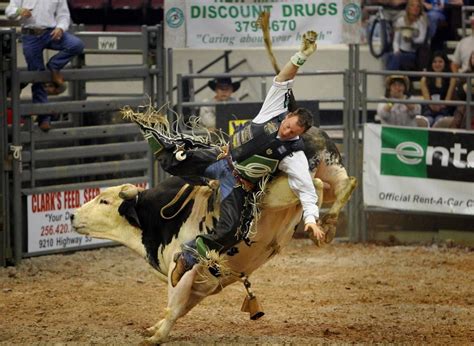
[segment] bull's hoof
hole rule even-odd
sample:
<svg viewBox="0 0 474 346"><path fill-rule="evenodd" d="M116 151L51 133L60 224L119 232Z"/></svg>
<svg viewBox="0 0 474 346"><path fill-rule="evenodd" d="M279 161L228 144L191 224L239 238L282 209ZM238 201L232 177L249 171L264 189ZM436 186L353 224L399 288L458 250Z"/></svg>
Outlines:
<svg viewBox="0 0 474 346"><path fill-rule="evenodd" d="M322 246L323 243L317 238L316 238L312 232L309 232L308 235L311 240L312 240L315 245L319 247Z"/></svg>
<svg viewBox="0 0 474 346"><path fill-rule="evenodd" d="M331 243L332 241L335 237L337 228L338 216L336 215L331 214L327 214L323 216L322 221L322 227L324 231L325 235L325 243Z"/></svg>
<svg viewBox="0 0 474 346"><path fill-rule="evenodd" d="M156 333L157 329L153 326L145 329L143 334L147 336L152 336Z"/></svg>
<svg viewBox="0 0 474 346"><path fill-rule="evenodd" d="M330 244L335 237L336 233L336 227L331 225L327 225L327 231L325 228L325 242L329 244L329 242Z"/></svg>
<svg viewBox="0 0 474 346"><path fill-rule="evenodd" d="M167 341L167 338L156 337L152 336L154 337L151 337L142 341L142 342L139 344L144 346L147 345L158 345Z"/></svg>

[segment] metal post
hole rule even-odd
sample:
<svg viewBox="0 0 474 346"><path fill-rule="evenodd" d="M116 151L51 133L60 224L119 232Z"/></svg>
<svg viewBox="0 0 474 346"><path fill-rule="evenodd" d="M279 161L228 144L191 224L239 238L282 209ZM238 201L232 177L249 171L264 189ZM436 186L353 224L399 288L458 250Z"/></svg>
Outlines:
<svg viewBox="0 0 474 346"><path fill-rule="evenodd" d="M142 31L141 29L142 37L142 63L150 69L150 65L149 56L150 58L149 49L149 34L148 30L146 26L142 26ZM154 104L153 85L152 77L149 72L145 78L144 77L143 84L143 88L144 92L150 99L150 104L152 105Z"/></svg>
<svg viewBox="0 0 474 346"><path fill-rule="evenodd" d="M7 234L10 230L8 211L9 200L8 195L8 173L5 164L8 160L7 147L8 142L7 129L7 76L6 74L9 68L8 64L10 52L7 52L7 48L12 37L12 33L4 32L0 32L0 108L0 161L0 170L1 174L0 189L0 222L1 226L0 233L0 266L2 267L6 265L7 252Z"/></svg>
<svg viewBox="0 0 474 346"><path fill-rule="evenodd" d="M19 264L23 256L23 210L21 196L21 178L22 172L21 149L20 126L20 122L21 118L19 109L20 103L19 97L20 93L19 78L19 74L17 66L17 58L16 54L17 50L16 43L16 36L12 33L11 47L12 51L11 64L11 96L13 116L12 125L12 145L10 149L14 152L14 158L12 162L13 182L12 186L13 206L13 230L14 234L13 238L14 242L14 259L15 265Z"/></svg>
<svg viewBox="0 0 474 346"><path fill-rule="evenodd" d="M165 70L166 52L164 46L164 41L163 26L158 24L157 29L157 38L155 54L155 64L157 72L156 77L156 94L155 98L158 108L164 105L166 101L166 77ZM165 173L159 165L157 160L153 160L153 165L154 169L153 174L153 185L156 185L165 175Z"/></svg>
<svg viewBox="0 0 474 346"><path fill-rule="evenodd" d="M173 56L173 52L172 48L168 48L167 53L167 68L168 74L167 72L168 84L168 88L167 86L168 94L168 102L170 107L172 107L173 103L173 62L172 64Z"/></svg>
<svg viewBox="0 0 474 346"><path fill-rule="evenodd" d="M183 100L183 81L182 74L177 74L177 113L181 115L182 113L183 115L183 108L182 104Z"/></svg>
<svg viewBox="0 0 474 346"><path fill-rule="evenodd" d="M343 95L344 99L343 108L343 135L344 165L349 170L349 155L350 139L349 135L350 109L349 101L350 97L350 70L345 70L343 77Z"/></svg>
<svg viewBox="0 0 474 346"><path fill-rule="evenodd" d="M142 61L143 65L148 67L148 72L150 69L150 65L153 63L150 59L150 46L149 48L150 41L149 37L150 33L144 24L141 31L142 35ZM154 103L153 82L153 78L149 71L143 81L143 88L144 92L149 98L149 104L151 107ZM150 183L153 181L154 163L154 159L152 151L148 151L147 158L148 156L149 163L147 172L148 180Z"/></svg>
<svg viewBox="0 0 474 346"><path fill-rule="evenodd" d="M195 94L194 83L194 79L189 79L188 85L189 87L189 101L195 101ZM193 60L189 58L188 63L188 71L191 75L194 71L193 64Z"/></svg>
<svg viewBox="0 0 474 346"><path fill-rule="evenodd" d="M353 169L358 181L362 182L362 151L360 135L362 128L360 120L361 100L360 83L361 85L360 74L360 48L359 44L355 44L354 59L354 110L355 114L354 121L354 148L355 146L353 161ZM358 240L363 242L367 241L365 225L365 219L363 216L363 200L360 188L356 188L354 192L355 208L354 215L355 219L354 221L358 228Z"/></svg>
<svg viewBox="0 0 474 346"><path fill-rule="evenodd" d="M165 52L163 36L163 26L159 24L158 31L156 53L156 66L158 70L157 79L157 102L159 106L165 104L166 94L165 64L166 59Z"/></svg>
<svg viewBox="0 0 474 346"><path fill-rule="evenodd" d="M349 45L348 82L348 96L347 100L348 106L348 115L347 128L345 128L345 136L348 136L348 148L344 148L344 152L347 157L348 169L349 173L353 173L354 168L353 161L355 149L354 146L354 119L355 115L354 108L354 61L353 57L354 53L354 49L353 44ZM349 233L349 239L353 242L357 241L358 237L358 228L356 222L355 212L356 208L356 200L355 202L354 194L347 206L348 222L350 226Z"/></svg>
<svg viewBox="0 0 474 346"><path fill-rule="evenodd" d="M266 96L267 90L267 85L266 80L267 79L263 78L261 80L261 97L262 101L264 101Z"/></svg>
<svg viewBox="0 0 474 346"><path fill-rule="evenodd" d="M471 129L471 123L472 116L471 112L472 92L472 80L469 76L467 79L466 96L466 101L465 120L465 125L467 130Z"/></svg>
<svg viewBox="0 0 474 346"><path fill-rule="evenodd" d="M363 147L365 139L364 136L363 127L367 122L367 100L368 84L366 70L361 71L362 89L360 98L362 109L362 125L361 129L362 139L361 143L362 147L362 152L360 170L358 180L359 187L360 195L359 204L360 212L359 210L360 220L360 224L362 236L362 241L367 242L369 237L367 226L367 215L364 207L363 198L362 188L363 182Z"/></svg>

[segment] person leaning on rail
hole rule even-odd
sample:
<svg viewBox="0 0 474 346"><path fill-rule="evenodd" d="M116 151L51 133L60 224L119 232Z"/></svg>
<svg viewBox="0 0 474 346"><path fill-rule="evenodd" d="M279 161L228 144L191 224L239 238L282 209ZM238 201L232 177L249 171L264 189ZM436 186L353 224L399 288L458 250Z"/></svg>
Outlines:
<svg viewBox="0 0 474 346"><path fill-rule="evenodd" d="M73 57L82 53L84 48L83 42L75 36L67 32L70 22L70 15L67 0L49 0L33 1L11 0L5 11L8 18L19 20L21 24L23 51L29 71L42 71L46 68L51 71L51 79L53 84L46 87L43 83L37 82L33 83L32 87L33 103L48 103L48 94L59 94L65 90L64 79L60 71ZM41 130L48 131L51 127L51 115L39 115L38 124ZM50 58L45 67L43 56L44 49L50 49L60 51Z"/></svg>

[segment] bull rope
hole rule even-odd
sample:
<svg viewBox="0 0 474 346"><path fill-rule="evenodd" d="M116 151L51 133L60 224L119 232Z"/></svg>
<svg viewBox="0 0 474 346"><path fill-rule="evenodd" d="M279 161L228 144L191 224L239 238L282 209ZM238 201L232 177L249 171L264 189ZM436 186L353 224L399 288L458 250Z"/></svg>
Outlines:
<svg viewBox="0 0 474 346"><path fill-rule="evenodd" d="M193 188L191 192L183 202L180 207L178 211L176 211L173 215L169 216L165 216L164 213L166 209L174 205L185 192L186 189L190 187L190 184L185 184L178 192L170 202L161 208L160 212L160 216L164 219L168 220L172 219L178 215L194 196L196 193L196 189Z"/></svg>

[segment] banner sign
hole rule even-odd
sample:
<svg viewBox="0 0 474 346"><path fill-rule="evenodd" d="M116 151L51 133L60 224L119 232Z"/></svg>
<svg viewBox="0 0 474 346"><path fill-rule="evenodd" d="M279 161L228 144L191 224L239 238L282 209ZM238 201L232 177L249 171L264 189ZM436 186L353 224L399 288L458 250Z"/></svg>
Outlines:
<svg viewBox="0 0 474 346"><path fill-rule="evenodd" d="M80 248L86 246L100 244L113 243L109 240L96 239L76 233L72 228L71 221L71 217L75 209L95 198L104 188L84 188L86 189L42 193L29 195L27 196L28 220L28 245L27 252L30 253L44 252L54 250L64 250L72 248ZM146 188L148 184L147 182L136 185Z"/></svg>
<svg viewBox="0 0 474 346"><path fill-rule="evenodd" d="M366 124L364 130L364 152L363 175L364 203L368 206L382 207L392 209L470 215L474 215L474 132L425 129L402 127L383 126L375 124Z"/></svg>
<svg viewBox="0 0 474 346"><path fill-rule="evenodd" d="M166 0L165 5L165 46L169 48L179 48L232 49L239 48L264 47L262 31L257 24L258 15L264 11L270 13L270 33L273 46L300 46L302 34L313 29L318 33L318 44L353 43L359 43L361 10L359 1L335 0L272 0L268 1L254 0L237 0L229 1L216 0L178 1Z"/></svg>

